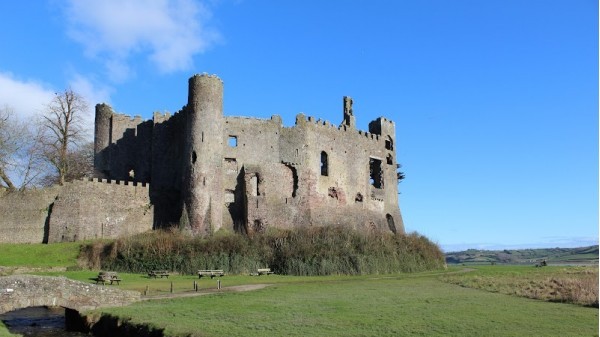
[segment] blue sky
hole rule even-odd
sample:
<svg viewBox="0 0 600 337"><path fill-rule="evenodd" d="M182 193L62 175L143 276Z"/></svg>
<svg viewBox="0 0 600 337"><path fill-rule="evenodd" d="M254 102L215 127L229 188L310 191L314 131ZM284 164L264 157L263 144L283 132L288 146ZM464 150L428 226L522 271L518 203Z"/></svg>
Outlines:
<svg viewBox="0 0 600 337"><path fill-rule="evenodd" d="M441 245L446 251L471 248L564 247L598 244L598 2L590 0L507 0L319 1L179 0L173 1L109 0L101 1L49 0L45 1L4 1L0 6L0 105L9 106L25 119L39 113L56 92L69 87L85 96L91 107L100 102L110 103L118 112L150 118L153 111L178 111L187 101L187 80L194 72L216 74L225 82L224 114L266 118L278 113L289 127L299 112L338 123L342 121L342 95L353 96L358 127L366 131L368 122L382 115L396 122L398 159L407 177L400 185L400 202L407 231L418 231Z"/></svg>

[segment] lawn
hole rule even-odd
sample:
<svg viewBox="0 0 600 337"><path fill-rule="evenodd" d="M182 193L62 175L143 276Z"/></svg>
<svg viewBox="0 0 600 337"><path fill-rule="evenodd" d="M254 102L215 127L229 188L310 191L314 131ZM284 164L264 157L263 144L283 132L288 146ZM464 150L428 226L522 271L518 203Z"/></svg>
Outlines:
<svg viewBox="0 0 600 337"><path fill-rule="evenodd" d="M252 284L270 284L267 288L246 292L217 292L204 296L143 301L127 307L104 309L93 314L117 315L122 319L163 328L167 336L445 336L598 336L598 309L562 303L554 303L503 294L496 288L472 289L466 283L482 284L472 280L484 280L491 284L502 284L509 289L505 280L545 279L579 272L578 268L546 267L481 266L465 273L461 266L442 271L388 275L306 277L273 275L265 276L227 275L219 279L223 287ZM75 265L79 246L75 244L51 245L0 245L0 265L43 267ZM143 292L148 288L150 296L169 295L172 287L175 294L193 293L193 282L198 282L201 292L216 288L218 279L203 278L199 280L196 275L173 275L168 278L150 279L144 274L118 273L123 280L118 287ZM81 270L77 271L45 272L44 275L60 275L90 283L99 271ZM462 280L466 284L451 284L449 280ZM0 336L7 336L5 330L0 323Z"/></svg>
<svg viewBox="0 0 600 337"><path fill-rule="evenodd" d="M0 244L0 266L11 267L67 267L76 265L81 243L60 243L58 244Z"/></svg>
<svg viewBox="0 0 600 337"><path fill-rule="evenodd" d="M421 277L417 275L381 278L325 278L320 281L301 282L294 280L274 284L261 290L241 293L220 293L207 296L141 302L127 307L106 309L102 312L130 319L135 323L147 323L157 327L165 328L165 333L170 336L196 335L203 336L403 336L597 336L598 309L565 304L551 303L466 288L440 281L437 276L428 275Z"/></svg>
<svg viewBox="0 0 600 337"><path fill-rule="evenodd" d="M18 335L10 334L10 333L7 329L3 323L3 322L0 321L0 337L14 337Z"/></svg>

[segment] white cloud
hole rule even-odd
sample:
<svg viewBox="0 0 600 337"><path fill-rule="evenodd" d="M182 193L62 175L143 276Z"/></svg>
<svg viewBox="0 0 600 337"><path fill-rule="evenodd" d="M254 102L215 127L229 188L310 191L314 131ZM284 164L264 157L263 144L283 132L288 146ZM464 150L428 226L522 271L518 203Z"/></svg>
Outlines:
<svg viewBox="0 0 600 337"><path fill-rule="evenodd" d="M15 78L12 74L0 72L0 106L7 106L14 110L16 115L24 119L33 117L42 113L45 107L54 97L55 91L47 86L39 82L30 80L22 80Z"/></svg>
<svg viewBox="0 0 600 337"><path fill-rule="evenodd" d="M199 2L192 0L105 0L101 1L91 0L69 0L65 10L69 27L69 35L84 46L87 55L103 59L104 64L113 80L122 81L131 76L133 72L130 65L134 56L147 54L147 58L162 72L167 73L190 69L193 65L193 56L203 52L218 40L218 33L207 26L211 13Z"/></svg>
<svg viewBox="0 0 600 337"><path fill-rule="evenodd" d="M93 131L95 112L95 105L99 103L110 103L110 94L113 90L110 88L96 83L91 79L79 74L74 74L72 78L69 81L69 85L72 90L82 96L88 106L88 110L83 113L84 124L92 136Z"/></svg>
<svg viewBox="0 0 600 337"><path fill-rule="evenodd" d="M38 81L32 80L22 80L9 73L0 72L0 108L8 107L22 120L32 119L42 115L45 111L47 106L54 98L57 92L63 92L66 88L52 88ZM68 86L82 97L88 105L88 109L83 113L84 124L89 131L86 137L91 139L93 132L95 109L96 103L110 103L110 98L111 88L97 84L92 80L80 74L74 74L69 81Z"/></svg>

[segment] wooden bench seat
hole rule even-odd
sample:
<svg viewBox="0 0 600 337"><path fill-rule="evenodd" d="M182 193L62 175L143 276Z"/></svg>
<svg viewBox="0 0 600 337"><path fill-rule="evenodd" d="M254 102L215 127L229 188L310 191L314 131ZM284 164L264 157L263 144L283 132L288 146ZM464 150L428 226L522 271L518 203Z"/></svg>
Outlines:
<svg viewBox="0 0 600 337"><path fill-rule="evenodd" d="M168 278L170 274L169 273L168 271L162 270L153 270L148 273L149 278L155 278L159 277L161 278L165 277Z"/></svg>
<svg viewBox="0 0 600 337"><path fill-rule="evenodd" d="M198 274L199 278L202 278L204 276L210 276L212 280L216 275L217 276L219 277L224 276L224 271L222 270L198 270Z"/></svg>
<svg viewBox="0 0 600 337"><path fill-rule="evenodd" d="M256 274L257 276L264 275L274 274L274 272L272 272L270 268L259 268L261 269L257 269L257 273Z"/></svg>
<svg viewBox="0 0 600 337"><path fill-rule="evenodd" d="M119 285L121 280L118 276L116 272L100 272L96 278L95 277L96 283L96 284L103 283L101 284L106 285L108 283L111 285L116 282L118 286Z"/></svg>

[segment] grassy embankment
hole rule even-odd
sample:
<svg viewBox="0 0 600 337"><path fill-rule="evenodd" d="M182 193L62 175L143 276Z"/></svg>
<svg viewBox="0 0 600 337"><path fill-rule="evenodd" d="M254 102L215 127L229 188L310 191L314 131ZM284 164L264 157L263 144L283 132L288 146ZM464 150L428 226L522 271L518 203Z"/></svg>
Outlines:
<svg viewBox="0 0 600 337"><path fill-rule="evenodd" d="M444 256L439 247L425 237L415 233L405 235L386 233L364 233L340 227L313 227L290 230L271 230L259 235L248 237L225 232L219 233L208 239L185 236L178 232L167 232L157 231L111 242L99 242L87 245L82 254L89 262L88 266L116 271L141 273L153 270L168 270L186 274L194 274L201 269L218 269L230 274L248 274L260 268L268 267L278 274L291 275L350 275L383 274L398 272L416 272L441 268L445 265Z"/></svg>
<svg viewBox="0 0 600 337"><path fill-rule="evenodd" d="M0 321L0 337L14 337L19 335L10 334L9 332L3 323L3 322Z"/></svg>
<svg viewBox="0 0 600 337"><path fill-rule="evenodd" d="M274 284L262 290L242 293L220 292L205 296L147 301L122 308L103 309L102 314L117 315L123 319L163 328L168 336L192 335L197 336L213 336L225 333L229 336L278 336L282 335L331 336L519 336L527 335L548 336L597 336L598 309L567 304L545 302L474 289L445 282L452 280L472 286L474 277L498 282L503 279L523 280L545 274L550 277L561 270L554 268L489 266L476 268L474 272L454 274L460 268L452 268L447 271L413 273L407 274L347 276L286 276L274 275L257 277L243 276L226 276L221 279L223 286L257 283L269 283ZM148 279L146 275L138 273L120 273L123 283L118 287L143 291L148 285L151 295L169 294L172 281L175 293L192 292L193 281L199 281L201 288L215 288L216 280L205 279L199 280L193 275L175 275L167 279ZM82 270L49 273L90 282L98 271ZM59 256L51 251L64 249L64 245L49 245L39 249L47 251L40 256ZM24 253L13 251L14 256L0 255L0 265L19 259ZM59 262L64 266L75 265L75 260ZM68 255L79 250L70 246ZM42 265L49 266L53 264L49 258ZM4 245L0 245L0 252L5 253ZM23 245L24 249L31 249L31 245ZM577 269L562 268L569 272Z"/></svg>
<svg viewBox="0 0 600 337"><path fill-rule="evenodd" d="M77 258L80 251L81 243L63 243L54 245L40 244L0 244L0 266L7 267L51 268L52 267L68 267L77 265Z"/></svg>

